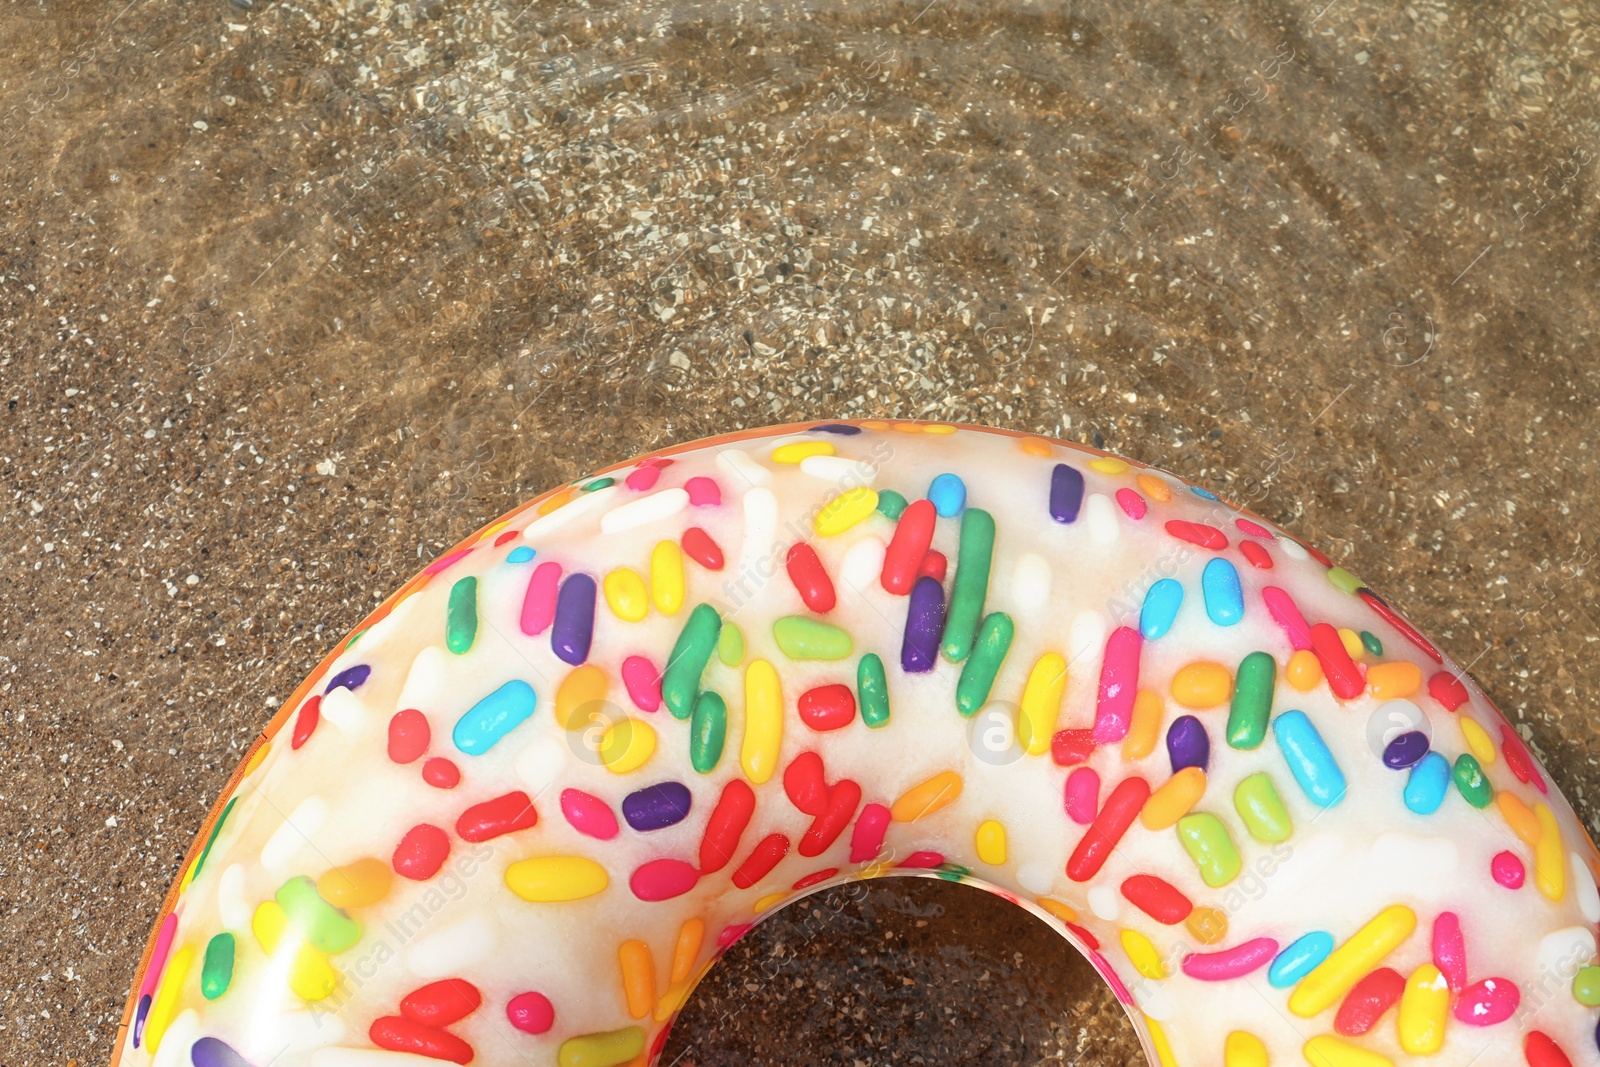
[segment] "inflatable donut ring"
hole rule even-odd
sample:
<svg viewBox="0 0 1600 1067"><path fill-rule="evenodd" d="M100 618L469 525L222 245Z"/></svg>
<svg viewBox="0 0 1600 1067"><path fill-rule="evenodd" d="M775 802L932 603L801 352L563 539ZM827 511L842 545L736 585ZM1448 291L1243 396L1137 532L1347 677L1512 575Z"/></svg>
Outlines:
<svg viewBox="0 0 1600 1067"><path fill-rule="evenodd" d="M696 982L731 943L771 912L827 885L884 875L926 875L983 887L1035 913L1086 955L1125 1006L1152 1064L1168 1067L1598 1064L1597 852L1519 734L1471 679L1355 576L1282 530L1156 468L1036 436L945 424L862 422L780 426L674 447L557 489L481 530L407 582L321 663L254 745L192 849L147 948L117 1044L123 1065L421 1067L434 1062L601 1067L651 1064Z"/></svg>

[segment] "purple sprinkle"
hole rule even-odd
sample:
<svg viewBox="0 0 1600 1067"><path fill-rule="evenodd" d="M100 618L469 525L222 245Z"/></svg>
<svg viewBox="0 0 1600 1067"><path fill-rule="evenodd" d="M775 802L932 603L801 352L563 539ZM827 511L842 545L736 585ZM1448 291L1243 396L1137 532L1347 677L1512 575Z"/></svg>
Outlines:
<svg viewBox="0 0 1600 1067"><path fill-rule="evenodd" d="M371 671L370 665L361 664L346 669L335 676L328 684L324 690L324 694L331 693L334 689L342 687L351 690L359 688L369 678Z"/></svg>
<svg viewBox="0 0 1600 1067"><path fill-rule="evenodd" d="M860 427L836 423L826 423L811 427L809 432L823 432L849 436L853 436L861 433Z"/></svg>
<svg viewBox="0 0 1600 1067"><path fill-rule="evenodd" d="M136 1049L140 1047L145 1025L152 1001L151 994L145 994L139 999L133 1029L133 1047Z"/></svg>
<svg viewBox="0 0 1600 1067"><path fill-rule="evenodd" d="M1419 762L1430 751L1430 742L1426 735L1418 731L1409 731L1396 736L1386 746L1382 757L1385 765L1392 769L1399 770L1408 768Z"/></svg>
<svg viewBox="0 0 1600 1067"><path fill-rule="evenodd" d="M559 658L571 665L581 665L586 661L592 643L597 587L594 578L586 574L572 574L560 587L551 634L552 649Z"/></svg>
<svg viewBox="0 0 1600 1067"><path fill-rule="evenodd" d="M247 1060L233 1048L225 1042L213 1037L203 1037L192 1045L190 1052L192 1067L251 1067Z"/></svg>
<svg viewBox="0 0 1600 1067"><path fill-rule="evenodd" d="M1052 517L1056 522L1071 523L1077 518L1082 503L1085 485L1082 473L1076 469L1065 464L1057 464L1052 473L1049 508Z"/></svg>
<svg viewBox="0 0 1600 1067"><path fill-rule="evenodd" d="M1200 720L1189 714L1176 719L1169 729L1166 741L1173 773L1189 767L1196 767L1204 771L1208 768L1210 746L1207 732Z"/></svg>
<svg viewBox="0 0 1600 1067"><path fill-rule="evenodd" d="M647 832L672 826L686 818L691 808L692 796L689 789L680 782L666 782L640 789L626 796L621 805L625 821L636 831Z"/></svg>
<svg viewBox="0 0 1600 1067"><path fill-rule="evenodd" d="M909 673L925 673L934 668L945 621L944 591L938 580L926 575L918 579L911 591L901 655L902 668Z"/></svg>

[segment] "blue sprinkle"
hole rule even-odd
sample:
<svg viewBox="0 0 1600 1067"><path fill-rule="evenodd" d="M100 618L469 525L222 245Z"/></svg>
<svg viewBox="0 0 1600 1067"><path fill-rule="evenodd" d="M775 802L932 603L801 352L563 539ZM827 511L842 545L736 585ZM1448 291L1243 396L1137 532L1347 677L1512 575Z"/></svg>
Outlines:
<svg viewBox="0 0 1600 1067"><path fill-rule="evenodd" d="M248 1061L231 1046L215 1037L201 1037L191 1046L190 1057L193 1067L251 1067Z"/></svg>
<svg viewBox="0 0 1600 1067"><path fill-rule="evenodd" d="M1414 766L1430 751L1430 741L1426 734L1419 731L1407 731L1396 736L1386 745L1382 757L1384 764L1391 769L1401 770Z"/></svg>
<svg viewBox="0 0 1600 1067"><path fill-rule="evenodd" d="M1215 494L1197 485L1190 485L1189 488L1192 493L1205 499L1213 501L1218 501L1219 499Z"/></svg>
<svg viewBox="0 0 1600 1067"><path fill-rule="evenodd" d="M1406 806L1413 812L1422 815L1431 815L1439 809L1447 793L1452 777L1452 770L1449 761L1437 752L1430 752L1412 767L1403 793Z"/></svg>
<svg viewBox="0 0 1600 1067"><path fill-rule="evenodd" d="M1303 711L1291 710L1279 715L1272 723L1275 738L1292 774L1307 798L1320 807L1326 808L1337 804L1345 795L1347 781L1321 735Z"/></svg>
<svg viewBox="0 0 1600 1067"><path fill-rule="evenodd" d="M1077 517L1083 500L1085 485L1082 473L1076 469L1065 464L1058 464L1053 468L1049 500L1049 511L1054 520L1061 523L1072 523Z"/></svg>
<svg viewBox="0 0 1600 1067"><path fill-rule="evenodd" d="M1208 617L1219 626L1231 626L1242 620L1244 608L1242 591L1238 572L1232 563L1218 556L1212 559L1204 568L1202 576L1202 588Z"/></svg>
<svg viewBox="0 0 1600 1067"><path fill-rule="evenodd" d="M860 427L845 424L833 423L826 423L811 427L809 432L824 432L847 436L853 436L862 432Z"/></svg>
<svg viewBox="0 0 1600 1067"><path fill-rule="evenodd" d="M960 513L966 502L966 488L964 482L956 475L949 473L943 473L934 478L927 493L928 498L934 505L938 515L944 517L952 517Z"/></svg>
<svg viewBox="0 0 1600 1067"><path fill-rule="evenodd" d="M1207 731L1199 719L1191 715L1185 715L1174 720L1167 734L1166 741L1173 774L1189 767L1197 767L1203 771L1208 767L1210 746Z"/></svg>
<svg viewBox="0 0 1600 1067"><path fill-rule="evenodd" d="M1184 598L1183 586L1177 581L1169 578L1156 581L1146 593L1140 615L1140 631L1145 640L1155 640L1169 632Z"/></svg>
<svg viewBox="0 0 1600 1067"><path fill-rule="evenodd" d="M689 789L680 782L667 782L640 789L627 795L621 805L624 818L634 831L645 832L661 829L677 824L688 816L692 803L692 796Z"/></svg>
<svg viewBox="0 0 1600 1067"><path fill-rule="evenodd" d="M152 997L149 993L141 996L137 1007L133 1030L133 1048L138 1049L141 1045L144 1028L152 1002Z"/></svg>
<svg viewBox="0 0 1600 1067"><path fill-rule="evenodd" d="M506 558L506 563L518 564L529 561L535 557L535 550L528 546L519 546L511 551Z"/></svg>
<svg viewBox="0 0 1600 1067"><path fill-rule="evenodd" d="M515 679L506 683L479 701L458 720L453 730L452 738L457 749L468 755L481 755L487 752L512 730L530 716L536 708L537 698L532 686L524 681Z"/></svg>
<svg viewBox="0 0 1600 1067"><path fill-rule="evenodd" d="M1267 978L1273 987L1281 989L1293 986L1323 962L1331 954L1336 944L1332 934L1324 931L1315 931L1299 938L1279 952L1270 965Z"/></svg>
<svg viewBox="0 0 1600 1067"><path fill-rule="evenodd" d="M352 690L359 688L368 678L371 672L371 665L361 664L346 669L335 676L330 680L323 693L331 693L334 689L342 687Z"/></svg>

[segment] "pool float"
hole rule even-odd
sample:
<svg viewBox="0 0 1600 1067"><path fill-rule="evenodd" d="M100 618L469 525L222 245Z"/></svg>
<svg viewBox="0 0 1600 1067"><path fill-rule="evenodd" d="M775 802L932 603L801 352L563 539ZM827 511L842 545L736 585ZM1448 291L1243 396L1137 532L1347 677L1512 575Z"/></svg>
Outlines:
<svg viewBox="0 0 1600 1067"><path fill-rule="evenodd" d="M227 786L166 901L132 989L116 1052L123 1065L395 1067L443 1062L601 1067L650 1064L699 977L756 921L807 894L847 880L907 874L975 884L1034 912L1086 955L1123 1003L1153 1065L1596 1065L1598 854L1527 745L1473 681L1356 576L1277 527L1159 469L1042 437L967 426L874 421L776 426L670 448L554 490L488 526L427 566L340 643L282 707Z"/></svg>

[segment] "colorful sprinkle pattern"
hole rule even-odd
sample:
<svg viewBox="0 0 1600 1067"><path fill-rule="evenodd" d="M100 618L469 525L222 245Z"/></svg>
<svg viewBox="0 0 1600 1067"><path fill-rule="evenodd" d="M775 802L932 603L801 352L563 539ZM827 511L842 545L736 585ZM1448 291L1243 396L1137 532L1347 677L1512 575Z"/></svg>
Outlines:
<svg viewBox="0 0 1600 1067"><path fill-rule="evenodd" d="M1351 574L1281 531L1160 470L1043 438L943 424L866 422L775 427L670 449L554 491L490 525L406 583L299 688L241 767L170 895L130 999L117 1057L127 1065L382 1067L439 1061L602 1067L649 1064L700 975L762 916L819 886L906 873L974 883L1032 910L1082 949L1127 1007L1154 1065L1600 1064L1595 848L1522 739L1471 679Z"/></svg>

